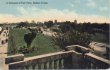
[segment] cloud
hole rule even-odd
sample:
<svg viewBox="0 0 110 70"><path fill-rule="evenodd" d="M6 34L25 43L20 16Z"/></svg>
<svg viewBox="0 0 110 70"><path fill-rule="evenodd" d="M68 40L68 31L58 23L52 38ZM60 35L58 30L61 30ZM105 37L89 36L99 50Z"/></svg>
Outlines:
<svg viewBox="0 0 110 70"><path fill-rule="evenodd" d="M13 19L14 21L16 17L14 15L10 14L0 14L0 21L1 23L8 22L13 22Z"/></svg>
<svg viewBox="0 0 110 70"><path fill-rule="evenodd" d="M41 9L34 7L27 8L19 7L17 9L20 13L20 15L18 16L25 17L46 17L50 18L48 17L53 18L54 17L55 18L67 16L71 14L71 15L76 16L76 13L74 11L70 11L66 9L62 10L63 11L56 9Z"/></svg>
<svg viewBox="0 0 110 70"><path fill-rule="evenodd" d="M96 4L94 0L87 0L86 6L93 8L97 7L96 6Z"/></svg>
<svg viewBox="0 0 110 70"><path fill-rule="evenodd" d="M107 11L109 11L109 8L107 7L101 7L98 9L102 12Z"/></svg>
<svg viewBox="0 0 110 70"><path fill-rule="evenodd" d="M37 21L35 22L40 21L41 22L51 20L66 21L74 21L76 18L78 21L79 22L110 22L108 18L102 16L90 15L80 15L75 12L73 11L75 10L71 11L67 9L62 10L54 9L42 9L34 7L30 7L26 8L22 7L18 7L17 10L19 11L19 15L17 16L11 15L13 14L0 14L0 18L2 20L0 22L16 22L25 21L29 21L29 22L33 20Z"/></svg>
<svg viewBox="0 0 110 70"><path fill-rule="evenodd" d="M8 14L0 14L0 17L6 18L8 17L12 18L10 17L14 17L14 15Z"/></svg>

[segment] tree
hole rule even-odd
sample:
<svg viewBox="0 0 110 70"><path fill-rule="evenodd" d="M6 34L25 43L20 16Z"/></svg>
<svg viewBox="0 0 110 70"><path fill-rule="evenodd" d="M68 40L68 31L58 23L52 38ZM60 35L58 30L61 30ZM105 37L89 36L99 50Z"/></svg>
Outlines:
<svg viewBox="0 0 110 70"><path fill-rule="evenodd" d="M47 27L48 28L52 26L53 26L53 21L47 21L49 22L44 22L44 23Z"/></svg>
<svg viewBox="0 0 110 70"><path fill-rule="evenodd" d="M70 30L72 31L69 31L65 33L61 34L57 34L54 38L55 43L61 47L63 49L65 49L66 46L71 45L81 45L87 47L88 47L89 44L91 40L91 38L89 34L85 32L83 33L79 32L75 30Z"/></svg>
<svg viewBox="0 0 110 70"><path fill-rule="evenodd" d="M27 47L30 47L32 42L36 36L36 33L28 33L24 35L24 39L27 44Z"/></svg>
<svg viewBox="0 0 110 70"><path fill-rule="evenodd" d="M21 52L25 54L26 53L32 52L33 51L35 47L31 47L31 44L32 42L35 38L37 34L36 30L28 28L30 31L30 33L25 34L24 37L24 41L26 42L27 46L24 46L19 49L19 52Z"/></svg>
<svg viewBox="0 0 110 70"><path fill-rule="evenodd" d="M25 27L29 26L29 24L26 20L26 22L22 22L18 23L17 27Z"/></svg>

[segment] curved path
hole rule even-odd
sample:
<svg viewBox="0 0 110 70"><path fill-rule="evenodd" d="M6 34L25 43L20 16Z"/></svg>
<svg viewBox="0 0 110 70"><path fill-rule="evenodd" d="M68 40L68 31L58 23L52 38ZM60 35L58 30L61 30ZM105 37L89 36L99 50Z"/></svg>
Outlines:
<svg viewBox="0 0 110 70"><path fill-rule="evenodd" d="M9 30L3 30L1 34L0 35L0 70L8 70L8 65L5 64L5 57L7 57L7 51L8 43L7 41L6 43L6 39L8 39L8 36ZM2 40L5 41L3 44L2 41Z"/></svg>

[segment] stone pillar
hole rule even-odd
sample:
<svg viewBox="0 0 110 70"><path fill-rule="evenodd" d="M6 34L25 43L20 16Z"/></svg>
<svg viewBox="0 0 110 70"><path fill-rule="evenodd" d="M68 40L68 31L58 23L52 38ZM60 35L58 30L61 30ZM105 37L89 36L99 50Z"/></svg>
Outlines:
<svg viewBox="0 0 110 70"><path fill-rule="evenodd" d="M38 69L41 69L41 64L39 62L38 67Z"/></svg>
<svg viewBox="0 0 110 70"><path fill-rule="evenodd" d="M75 69L82 69L80 68L81 64L81 60L80 62L81 58L81 54L79 53L77 53L73 52L72 55L72 66L73 64L72 68Z"/></svg>
<svg viewBox="0 0 110 70"><path fill-rule="evenodd" d="M52 61L49 61L49 69L52 69Z"/></svg>
<svg viewBox="0 0 110 70"><path fill-rule="evenodd" d="M72 69L72 56L70 56L65 58L64 59L64 69Z"/></svg>
<svg viewBox="0 0 110 70"><path fill-rule="evenodd" d="M57 69L57 60L54 60L54 69Z"/></svg>
<svg viewBox="0 0 110 70"><path fill-rule="evenodd" d="M17 63L12 63L8 64L8 66L9 70L10 70L14 69L12 70L16 69L20 70L24 69L28 69L29 67L28 63L26 66L25 62L19 62Z"/></svg>
<svg viewBox="0 0 110 70"><path fill-rule="evenodd" d="M34 70L36 68L36 64L32 64L32 69Z"/></svg>
<svg viewBox="0 0 110 70"><path fill-rule="evenodd" d="M44 65L44 69L47 69L47 62L45 62Z"/></svg>
<svg viewBox="0 0 110 70"><path fill-rule="evenodd" d="M29 69L29 65L27 65L26 64L25 69Z"/></svg>
<svg viewBox="0 0 110 70"><path fill-rule="evenodd" d="M59 59L59 69L62 69L63 65L62 64L62 59Z"/></svg>

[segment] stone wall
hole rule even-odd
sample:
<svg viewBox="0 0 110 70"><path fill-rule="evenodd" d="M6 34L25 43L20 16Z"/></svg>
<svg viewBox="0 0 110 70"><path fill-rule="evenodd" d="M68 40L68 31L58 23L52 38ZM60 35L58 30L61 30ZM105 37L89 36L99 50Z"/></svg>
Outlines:
<svg viewBox="0 0 110 70"><path fill-rule="evenodd" d="M24 59L24 55L22 54L19 54L15 55L9 56L5 58L5 64L7 64L15 62L23 61Z"/></svg>

